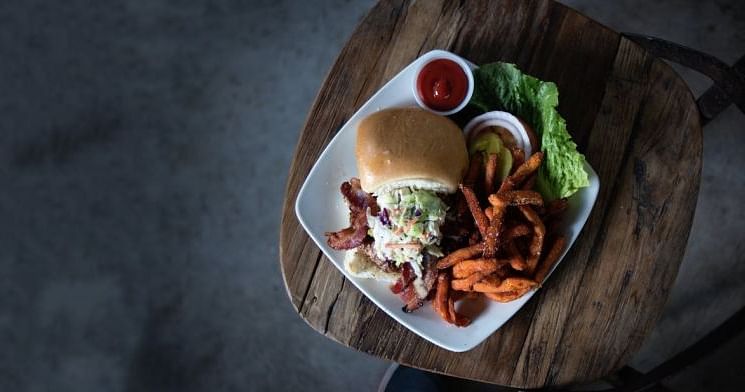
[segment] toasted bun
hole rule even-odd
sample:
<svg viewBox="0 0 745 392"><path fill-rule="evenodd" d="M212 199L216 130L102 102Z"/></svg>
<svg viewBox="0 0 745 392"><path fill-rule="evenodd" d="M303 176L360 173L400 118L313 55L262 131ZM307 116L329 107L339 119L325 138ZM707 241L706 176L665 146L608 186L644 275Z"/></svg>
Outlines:
<svg viewBox="0 0 745 392"><path fill-rule="evenodd" d="M358 127L356 147L357 166L363 190L375 193L398 187L409 186L446 193L454 193L468 166L468 154L464 137L460 128L449 119L418 108L394 108L380 111L370 115L362 120Z"/></svg>
<svg viewBox="0 0 745 392"><path fill-rule="evenodd" d="M397 281L400 276L400 273L394 272L388 272L384 271L377 265L365 254L357 249L346 251L344 262L345 269L353 276L361 278L372 279L393 283Z"/></svg>

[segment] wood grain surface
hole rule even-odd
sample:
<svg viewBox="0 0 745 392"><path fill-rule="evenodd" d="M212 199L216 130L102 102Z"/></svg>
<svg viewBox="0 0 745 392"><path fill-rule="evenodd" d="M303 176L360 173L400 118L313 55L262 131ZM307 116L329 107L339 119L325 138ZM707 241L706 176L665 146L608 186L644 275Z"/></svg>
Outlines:
<svg viewBox="0 0 745 392"><path fill-rule="evenodd" d="M403 364L460 377L523 388L570 384L600 378L627 363L660 316L681 261L690 229L700 181L702 140L699 116L689 89L670 67L620 35L563 5L550 1L444 1L391 1L379 2L360 23L339 56L319 92L300 137L288 179L280 236L280 256L283 275L290 299L301 317L318 332L355 349ZM428 343L387 316L350 284L322 254L301 228L293 211L296 195L314 162L338 129L376 90L418 56L434 48L448 49L478 64L500 60L516 63L525 72L557 83L560 93L559 111L566 119L570 132L600 177L601 187L597 203L580 237L546 285L506 324L482 344L466 353L452 353Z"/></svg>

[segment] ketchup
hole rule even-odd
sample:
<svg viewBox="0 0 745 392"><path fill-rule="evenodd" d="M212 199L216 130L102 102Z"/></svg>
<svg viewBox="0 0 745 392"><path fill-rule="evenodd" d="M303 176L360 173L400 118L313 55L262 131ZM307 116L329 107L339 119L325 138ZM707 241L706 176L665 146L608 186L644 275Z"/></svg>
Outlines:
<svg viewBox="0 0 745 392"><path fill-rule="evenodd" d="M431 109L439 111L446 111L451 110L459 106L465 98L468 90L468 79L465 73L459 64L449 59L438 59L430 62L422 68L417 78L417 91L422 102Z"/></svg>

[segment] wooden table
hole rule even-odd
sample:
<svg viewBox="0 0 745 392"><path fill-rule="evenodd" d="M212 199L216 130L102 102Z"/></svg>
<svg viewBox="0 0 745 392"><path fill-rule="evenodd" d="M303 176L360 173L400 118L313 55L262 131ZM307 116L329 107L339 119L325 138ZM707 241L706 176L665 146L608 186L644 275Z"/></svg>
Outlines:
<svg viewBox="0 0 745 392"><path fill-rule="evenodd" d="M302 131L289 175L281 227L280 254L283 277L292 303L301 317L317 331L345 345L376 356L431 371L493 383L526 388L577 383L602 377L627 363L659 318L682 258L693 217L700 179L702 152L702 136L698 112L689 89L669 66L613 31L567 7L551 1L455 1L381 1L362 20L337 59L317 97ZM558 83L560 94L560 110L580 148L600 176L601 188L596 206L579 239L544 288L504 326L474 350L452 354L425 341L392 320L352 286L321 253L299 225L293 210L296 195L314 161L340 127L377 89L419 55L434 48L448 49L480 64L499 60L517 63L527 73Z"/></svg>

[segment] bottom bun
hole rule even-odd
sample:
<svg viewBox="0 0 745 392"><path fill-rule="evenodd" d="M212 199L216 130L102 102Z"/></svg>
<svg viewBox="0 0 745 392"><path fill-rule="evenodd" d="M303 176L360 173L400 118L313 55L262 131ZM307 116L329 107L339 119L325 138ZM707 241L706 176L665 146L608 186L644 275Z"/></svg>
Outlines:
<svg viewBox="0 0 745 392"><path fill-rule="evenodd" d="M377 265L365 254L357 249L353 249L346 252L344 263L345 270L353 276L358 278L373 279L393 283L395 283L399 278L401 276L399 272L387 272L383 270Z"/></svg>

